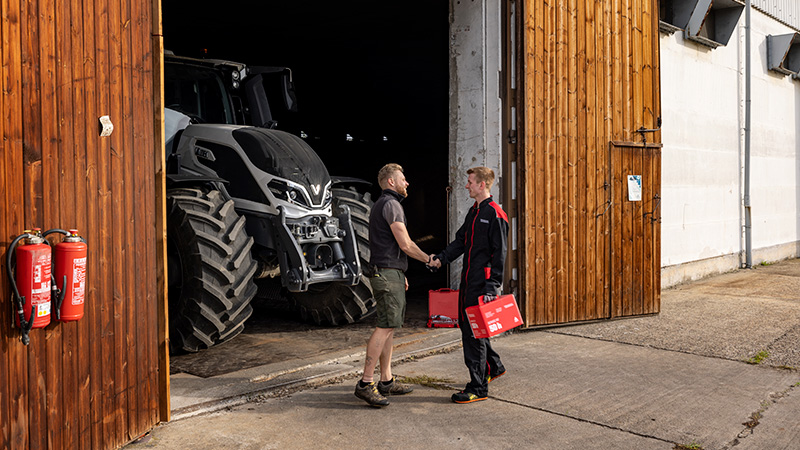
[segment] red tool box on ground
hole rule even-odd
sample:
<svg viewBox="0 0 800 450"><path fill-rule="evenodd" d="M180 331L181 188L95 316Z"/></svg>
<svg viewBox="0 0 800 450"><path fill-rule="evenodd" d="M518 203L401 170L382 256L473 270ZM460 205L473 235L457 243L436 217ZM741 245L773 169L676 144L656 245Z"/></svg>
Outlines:
<svg viewBox="0 0 800 450"><path fill-rule="evenodd" d="M429 290L429 318L427 326L430 328L435 327L440 327L453 328L458 326L458 297L459 291L446 288L435 290Z"/></svg>
<svg viewBox="0 0 800 450"><path fill-rule="evenodd" d="M494 300L488 303L483 303L483 296L479 296L479 304L475 306L467 307L466 312L474 337L478 339L490 337L509 330L518 326L522 325L522 319L515 299L513 295L501 295Z"/></svg>

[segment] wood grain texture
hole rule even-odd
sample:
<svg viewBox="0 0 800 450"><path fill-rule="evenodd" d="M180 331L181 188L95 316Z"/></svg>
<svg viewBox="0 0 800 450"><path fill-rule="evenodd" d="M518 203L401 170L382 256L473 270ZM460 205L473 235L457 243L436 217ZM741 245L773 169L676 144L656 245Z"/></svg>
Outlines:
<svg viewBox="0 0 800 450"><path fill-rule="evenodd" d="M660 284L656 283L659 254L659 222L643 222L642 216L653 201L627 202L627 174L643 175L649 189L658 189L661 156L626 147L614 150L609 146L612 141L640 143L639 128L655 128L660 108L659 101L657 3L653 0L526 0L523 10L524 50L522 54L521 101L525 114L521 132L518 163L522 165L519 190L524 193L519 212L521 233L527 237L520 248L519 265L521 284L526 287L520 300L528 327L657 312ZM659 142L660 134L649 133L648 142Z"/></svg>
<svg viewBox="0 0 800 450"><path fill-rule="evenodd" d="M156 155L162 152L163 132L152 117L163 105L154 92L153 5L133 0L79 0L75 2L0 0L0 93L0 133L3 142L0 157L0 207L4 213L0 225L5 247L27 228L76 228L89 243L85 316L78 322L53 322L44 329L32 330L30 346L22 345L17 328L0 327L0 379L6 380L0 388L0 448L28 449L49 448L118 448L153 427L159 420L159 345L157 291L156 237L164 234L155 221L163 196L156 197ZM110 137L99 137L98 118L109 114L116 128ZM7 304L0 311L0 323L10 323L13 317ZM0 280L0 291L11 292L5 275ZM61 237L50 235L55 243Z"/></svg>

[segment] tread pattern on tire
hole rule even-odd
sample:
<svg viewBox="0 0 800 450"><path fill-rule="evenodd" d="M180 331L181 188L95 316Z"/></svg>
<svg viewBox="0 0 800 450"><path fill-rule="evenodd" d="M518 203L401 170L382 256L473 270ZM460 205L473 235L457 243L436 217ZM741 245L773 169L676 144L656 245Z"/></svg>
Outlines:
<svg viewBox="0 0 800 450"><path fill-rule="evenodd" d="M249 253L255 240L243 232L245 218L235 212L232 200L225 201L219 191L182 188L169 190L167 194L168 224L168 240L172 258L179 258L182 271L180 278L181 282L175 293L170 289L169 307L170 319L170 349L195 352L232 339L243 330L245 321L252 315L251 301L257 291L253 278L258 266Z"/></svg>

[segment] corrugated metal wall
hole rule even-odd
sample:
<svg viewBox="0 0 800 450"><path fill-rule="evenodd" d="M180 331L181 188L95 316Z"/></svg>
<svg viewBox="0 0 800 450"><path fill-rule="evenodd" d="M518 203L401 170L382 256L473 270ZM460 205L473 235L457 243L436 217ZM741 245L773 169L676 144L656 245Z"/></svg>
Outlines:
<svg viewBox="0 0 800 450"><path fill-rule="evenodd" d="M2 245L5 250L13 237L30 228L78 228L89 244L85 317L78 322L52 323L45 329L32 330L30 346L20 343L18 330L11 328L10 286L5 276L0 279L0 449L116 448L151 428L159 419L157 308L160 265L157 256L157 224L155 111L153 82L155 57L152 51L154 9L149 1L113 0L38 1L2 0L0 4L0 93L0 200ZM100 137L98 117L108 114L116 127L111 137Z"/></svg>
<svg viewBox="0 0 800 450"><path fill-rule="evenodd" d="M660 145L643 147L638 128L655 129L660 115L658 6L656 0L527 0L524 5L523 89L521 127L524 131L524 147L518 156L519 177L524 193L520 201L520 279L527 326L542 325L658 312L660 308L660 233L657 193L660 188ZM643 176L642 201L632 204L627 197L627 174ZM660 133L647 133L648 143L660 143Z"/></svg>
<svg viewBox="0 0 800 450"><path fill-rule="evenodd" d="M796 0L751 0L752 6L788 25L800 31L800 1Z"/></svg>

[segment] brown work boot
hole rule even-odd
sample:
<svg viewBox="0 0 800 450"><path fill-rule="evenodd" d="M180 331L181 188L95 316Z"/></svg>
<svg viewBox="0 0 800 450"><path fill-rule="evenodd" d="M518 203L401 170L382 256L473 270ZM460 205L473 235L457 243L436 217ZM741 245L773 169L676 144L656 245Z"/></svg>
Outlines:
<svg viewBox="0 0 800 450"><path fill-rule="evenodd" d="M407 394L413 391L413 389L410 385L402 383L396 381L396 377L393 377L388 385L383 382L378 382L378 389L379 393L385 396L388 395L402 395Z"/></svg>
<svg viewBox="0 0 800 450"><path fill-rule="evenodd" d="M379 407L387 406L389 402L378 390L376 382L372 382L361 388L360 381L355 388L355 396L367 402L370 406Z"/></svg>

